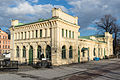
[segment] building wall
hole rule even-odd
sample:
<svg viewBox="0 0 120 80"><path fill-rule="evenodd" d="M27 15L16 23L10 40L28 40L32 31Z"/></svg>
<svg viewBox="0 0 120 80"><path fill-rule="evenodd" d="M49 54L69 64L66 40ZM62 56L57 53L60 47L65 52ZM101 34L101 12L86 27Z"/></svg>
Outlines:
<svg viewBox="0 0 120 80"><path fill-rule="evenodd" d="M33 61L38 61L37 55L38 51L38 46L41 46L41 53L44 53L45 57L47 57L47 52L46 50L47 46L50 46L51 50L51 60L53 65L60 65L74 63L78 63L79 61L81 62L93 60L94 57L99 57L102 59L106 55L108 56L113 54L113 42L112 35L107 32L106 32L104 37L97 38L93 36L91 36L89 40L87 39L82 39L77 37L81 35L80 34L78 31L80 27L80 26L77 25L77 18L71 16L61 11L63 10L54 8L52 12L53 12L53 15L52 15L54 19L45 20L41 22L37 22L23 25L17 26L19 23L18 19L17 21L14 20L10 29L11 33L11 60L17 60L21 63L26 62L26 60L29 64L29 51L32 45L33 49ZM26 57L23 57L23 47L27 48L26 49ZM19 46L19 57L17 56L18 48ZM40 35L40 30L42 30L42 38ZM66 53L64 57L62 56L63 52L65 52ZM80 51L80 55L78 55L78 50ZM72 57L71 58L70 53L72 53ZM95 49L95 56L94 53L94 47ZM65 45L65 49L61 49L64 47ZM82 49L88 49L86 50L82 51L84 50ZM80 56L80 59L77 58ZM66 31L67 29L67 33ZM36 35L37 33L37 37ZM84 53L84 57L83 55Z"/></svg>
<svg viewBox="0 0 120 80"><path fill-rule="evenodd" d="M6 53L10 52L10 40L8 38L8 34L0 29L0 54Z"/></svg>

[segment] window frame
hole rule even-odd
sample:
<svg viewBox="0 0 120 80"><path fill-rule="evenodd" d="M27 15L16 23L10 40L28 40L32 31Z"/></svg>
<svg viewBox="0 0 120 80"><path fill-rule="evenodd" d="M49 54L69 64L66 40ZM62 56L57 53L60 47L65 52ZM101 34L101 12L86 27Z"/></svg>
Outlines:
<svg viewBox="0 0 120 80"><path fill-rule="evenodd" d="M64 46L66 45L62 46L62 55L61 53L62 57L61 55L62 59L66 59L66 46Z"/></svg>

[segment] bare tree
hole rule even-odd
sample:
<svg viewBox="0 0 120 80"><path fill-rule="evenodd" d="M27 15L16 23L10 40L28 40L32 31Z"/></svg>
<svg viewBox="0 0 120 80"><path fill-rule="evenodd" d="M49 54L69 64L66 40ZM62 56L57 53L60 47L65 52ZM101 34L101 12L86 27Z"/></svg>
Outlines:
<svg viewBox="0 0 120 80"><path fill-rule="evenodd" d="M117 40L119 31L118 27L119 27L116 23L117 19L115 18L110 15L106 15L102 18L101 18L99 22L96 22L97 27L99 31L108 32L112 34L114 34L114 41L113 48L114 46L113 50L114 48L114 54L116 54L116 52Z"/></svg>
<svg viewBox="0 0 120 80"><path fill-rule="evenodd" d="M101 18L99 22L96 22L96 23L98 30L105 30L103 31L108 32L112 34L113 32L113 26L111 25L115 24L116 20L116 18L115 18L110 15L106 15L102 18Z"/></svg>

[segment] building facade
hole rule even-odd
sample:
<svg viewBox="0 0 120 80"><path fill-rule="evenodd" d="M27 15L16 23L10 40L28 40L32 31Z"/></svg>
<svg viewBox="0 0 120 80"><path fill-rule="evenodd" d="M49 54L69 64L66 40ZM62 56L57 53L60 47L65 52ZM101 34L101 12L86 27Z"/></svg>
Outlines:
<svg viewBox="0 0 120 80"><path fill-rule="evenodd" d="M48 59L52 62L53 65L61 65L65 64L76 63L80 62L93 60L94 57L97 57L104 58L106 54L106 56L113 55L113 40L112 35L107 32L106 31L104 35L88 36L80 36L80 32L78 31L80 27L79 25L78 27L78 17L74 17L65 13L59 8L53 8L52 11L52 18L48 19L45 20L41 19L35 22L26 24L21 23L20 24L18 20L12 20L10 31L11 33L11 60L17 60L21 63L22 63L26 62L30 64L34 61L37 61L42 57L39 55L44 54L44 57Z"/></svg>
<svg viewBox="0 0 120 80"><path fill-rule="evenodd" d="M0 54L7 53L11 52L10 51L10 40L8 38L8 34L0 29Z"/></svg>

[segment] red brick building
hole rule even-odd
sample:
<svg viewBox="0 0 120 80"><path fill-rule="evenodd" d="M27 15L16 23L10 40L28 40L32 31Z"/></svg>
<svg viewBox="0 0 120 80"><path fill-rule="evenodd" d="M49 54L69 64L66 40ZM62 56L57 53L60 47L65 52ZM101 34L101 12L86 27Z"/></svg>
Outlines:
<svg viewBox="0 0 120 80"><path fill-rule="evenodd" d="M3 53L1 54L6 53L10 52L10 40L8 38L8 34L0 29L0 54Z"/></svg>

